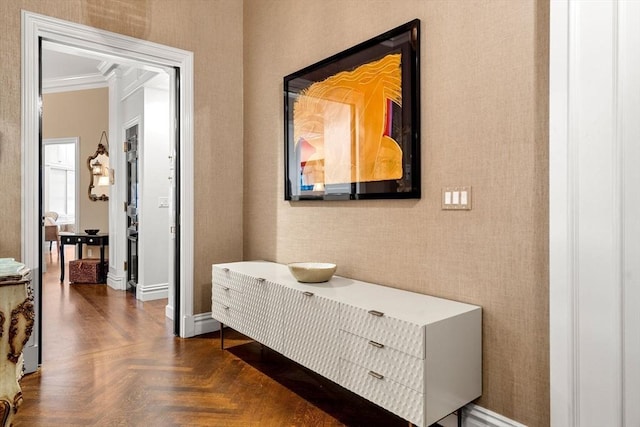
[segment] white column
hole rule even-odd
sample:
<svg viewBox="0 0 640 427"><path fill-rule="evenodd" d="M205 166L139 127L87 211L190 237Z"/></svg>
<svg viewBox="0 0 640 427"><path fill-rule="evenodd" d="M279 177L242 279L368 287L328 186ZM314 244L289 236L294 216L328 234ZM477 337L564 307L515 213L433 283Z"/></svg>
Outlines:
<svg viewBox="0 0 640 427"><path fill-rule="evenodd" d="M640 245L640 201L638 165L640 161L639 138L640 99L638 66L640 11L638 3L611 1L552 1L551 6L550 64L550 271L551 421L554 426L599 426L603 425L640 426L639 402L640 319L635 308L640 302L638 286Z"/></svg>
<svg viewBox="0 0 640 427"><path fill-rule="evenodd" d="M126 272L124 265L127 256L126 249L126 217L123 206L126 199L126 161L122 146L124 139L122 129L121 96L122 86L121 77L122 73L120 69L116 68L110 70L106 76L109 86L109 143L110 165L113 170L114 178L110 193L109 206L109 270L106 283L114 289L126 290Z"/></svg>
<svg viewBox="0 0 640 427"><path fill-rule="evenodd" d="M622 389L623 421L625 426L640 426L640 348L640 187L640 2L634 1L620 2L618 11L619 39L619 82L618 87L621 154L623 159L622 192L623 257L622 262L622 339L623 343L622 356Z"/></svg>

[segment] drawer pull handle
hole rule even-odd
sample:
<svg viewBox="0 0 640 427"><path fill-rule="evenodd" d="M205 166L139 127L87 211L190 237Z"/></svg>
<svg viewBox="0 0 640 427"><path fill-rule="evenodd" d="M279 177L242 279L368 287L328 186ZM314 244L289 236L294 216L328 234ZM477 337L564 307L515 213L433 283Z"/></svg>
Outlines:
<svg viewBox="0 0 640 427"><path fill-rule="evenodd" d="M266 279L262 278L257 278L257 281L260 283L264 283Z"/></svg>
<svg viewBox="0 0 640 427"><path fill-rule="evenodd" d="M229 310L230 307L228 306L223 306L224 311L225 310Z"/></svg>
<svg viewBox="0 0 640 427"><path fill-rule="evenodd" d="M226 273L230 272L229 271L229 268L222 268L222 271Z"/></svg>
<svg viewBox="0 0 640 427"><path fill-rule="evenodd" d="M384 344L383 344L373 341L370 340L369 343L372 346L378 348L384 348Z"/></svg>
<svg viewBox="0 0 640 427"><path fill-rule="evenodd" d="M382 317L384 314L385 313L375 310L369 310L368 313L374 316L378 317Z"/></svg>
<svg viewBox="0 0 640 427"><path fill-rule="evenodd" d="M308 297L310 297L314 295L314 293L308 291L304 291L306 292L303 292L303 296L304 295Z"/></svg>
<svg viewBox="0 0 640 427"><path fill-rule="evenodd" d="M231 289L228 287L223 287L224 292L225 291L229 291Z"/></svg>
<svg viewBox="0 0 640 427"><path fill-rule="evenodd" d="M368 374L373 377L379 380L381 380L385 377L384 376L374 371L369 371Z"/></svg>

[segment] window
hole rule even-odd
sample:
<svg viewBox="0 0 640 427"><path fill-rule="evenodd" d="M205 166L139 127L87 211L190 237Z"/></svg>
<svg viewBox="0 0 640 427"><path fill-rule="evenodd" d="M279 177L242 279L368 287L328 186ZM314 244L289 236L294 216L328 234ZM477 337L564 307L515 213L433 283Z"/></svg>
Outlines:
<svg viewBox="0 0 640 427"><path fill-rule="evenodd" d="M44 212L53 211L59 214L57 222L60 224L75 224L76 220L76 162L77 138L65 138L61 139L44 140Z"/></svg>

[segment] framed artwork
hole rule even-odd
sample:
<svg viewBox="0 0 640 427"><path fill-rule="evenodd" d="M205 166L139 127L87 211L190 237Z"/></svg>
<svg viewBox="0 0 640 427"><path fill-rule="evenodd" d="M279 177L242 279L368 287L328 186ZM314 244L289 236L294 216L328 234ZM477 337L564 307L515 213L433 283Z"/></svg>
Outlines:
<svg viewBox="0 0 640 427"><path fill-rule="evenodd" d="M420 23L417 19L412 21L285 77L284 82L285 188L285 200L343 200L420 197L420 99L419 80Z"/></svg>

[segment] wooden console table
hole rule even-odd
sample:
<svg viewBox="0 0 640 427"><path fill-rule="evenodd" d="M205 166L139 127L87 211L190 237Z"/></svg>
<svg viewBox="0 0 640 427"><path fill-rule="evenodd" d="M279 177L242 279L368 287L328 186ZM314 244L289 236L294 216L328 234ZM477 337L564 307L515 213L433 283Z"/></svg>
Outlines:
<svg viewBox="0 0 640 427"><path fill-rule="evenodd" d="M105 246L107 246L109 242L109 238L108 234L101 234L91 235L84 233L79 233L77 234L65 234L60 236L60 282L64 281L65 270L64 263L64 246L71 244L76 245L77 259L82 259L82 249L83 245L94 246L100 246L100 266L104 265L105 257ZM106 273L103 270L101 280L102 284L106 279Z"/></svg>
<svg viewBox="0 0 640 427"><path fill-rule="evenodd" d="M0 418L0 427L11 427L13 417L17 411L22 401L22 393L17 377L18 362L24 346L32 333L35 319L35 314L33 302L33 294L30 287L30 278L16 281L0 281Z"/></svg>

